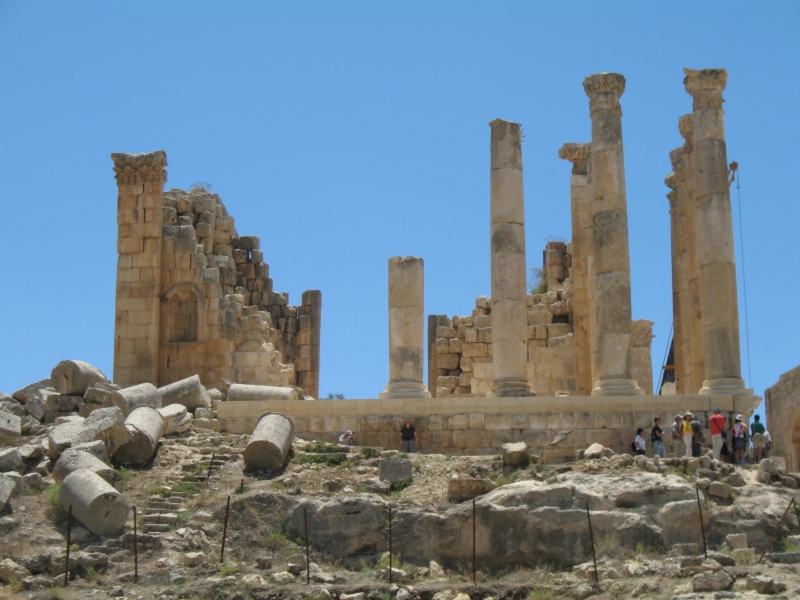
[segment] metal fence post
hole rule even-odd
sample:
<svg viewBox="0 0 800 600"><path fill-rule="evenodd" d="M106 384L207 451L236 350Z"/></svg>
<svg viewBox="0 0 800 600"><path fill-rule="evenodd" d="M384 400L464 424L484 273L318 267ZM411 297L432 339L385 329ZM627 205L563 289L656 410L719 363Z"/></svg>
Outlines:
<svg viewBox="0 0 800 600"><path fill-rule="evenodd" d="M389 509L389 583L392 584L392 509L390 504Z"/></svg>
<svg viewBox="0 0 800 600"><path fill-rule="evenodd" d="M137 583L138 581L138 539L137 516L137 507L135 506L133 507L134 527L134 567L135 565L134 574L134 582Z"/></svg>
<svg viewBox="0 0 800 600"><path fill-rule="evenodd" d="M592 525L591 524L591 519L590 515L588 499L587 498L586 505L586 509L588 525L590 537L590 542L592 553L594 572L595 584L597 585L599 582L599 576L598 578L596 559Z"/></svg>
<svg viewBox="0 0 800 600"><path fill-rule="evenodd" d="M708 558L707 553L707 548L706 539L703 520L702 515L702 508L699 493L699 489L696 488L696 492L698 508L703 544L704 555L706 559Z"/></svg>
<svg viewBox="0 0 800 600"><path fill-rule="evenodd" d="M230 505L230 494L227 497L227 503L224 524L222 541L220 559L220 564L222 564L224 559L224 554L226 538L227 529L229 513Z"/></svg>
<svg viewBox="0 0 800 600"><path fill-rule="evenodd" d="M240 494L243 494L244 492L244 479L241 479Z"/></svg>
<svg viewBox="0 0 800 600"><path fill-rule="evenodd" d="M71 539L71 532L72 510L72 505L69 506L68 515L66 549L65 579L64 584L66 586L68 585L69 577L69 562Z"/></svg>
<svg viewBox="0 0 800 600"><path fill-rule="evenodd" d="M477 585L476 582L476 502L473 497L472 504L472 571L473 585Z"/></svg>
<svg viewBox="0 0 800 600"><path fill-rule="evenodd" d="M772 534L764 550L758 559L757 564L760 564L763 558L771 546L773 541L779 530L783 522L787 515L789 510L794 502L793 498L790 502Z"/></svg>
<svg viewBox="0 0 800 600"><path fill-rule="evenodd" d="M208 487L212 470L215 456L215 449L212 453L211 461L209 465L209 468L207 472L206 481L206 487Z"/></svg>
<svg viewBox="0 0 800 600"><path fill-rule="evenodd" d="M307 513L307 509L308 508L304 507L304 524L306 544L306 553L307 575L307 585L310 584L310 556L309 543L308 528Z"/></svg>

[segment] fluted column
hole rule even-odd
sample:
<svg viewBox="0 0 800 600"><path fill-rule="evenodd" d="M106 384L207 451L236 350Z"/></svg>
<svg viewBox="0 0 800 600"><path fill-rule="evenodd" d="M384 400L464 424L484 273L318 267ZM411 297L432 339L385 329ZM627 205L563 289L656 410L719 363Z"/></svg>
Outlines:
<svg viewBox="0 0 800 600"><path fill-rule="evenodd" d="M727 73L724 69L684 70L686 91L693 97L692 132L695 178L696 215L701 304L704 335L705 380L699 393L709 395L752 395L753 391L745 387L741 372L738 307L732 220L728 176L728 168L722 106L722 93L726 85Z"/></svg>
<svg viewBox="0 0 800 600"><path fill-rule="evenodd" d="M525 249L524 204L520 124L498 119L490 122L491 132L491 205L490 212L491 216L492 344L494 379L490 393L494 396L529 396L533 394L527 379L527 279Z"/></svg>
<svg viewBox="0 0 800 600"><path fill-rule="evenodd" d="M684 170L682 160L683 148L679 148L669 153L674 171L665 178L665 184L671 189L668 194L671 238L671 262L673 301L673 371L677 394L685 394L687 377L691 372L691 358L688 353L687 314L686 302L688 289L688 276L686 251L685 211L681 207L681 199L685 191L683 183Z"/></svg>
<svg viewBox="0 0 800 600"><path fill-rule="evenodd" d="M622 114L619 99L625 88L624 76L613 73L599 73L584 79L584 88L590 99L590 111L592 122L592 168L591 185L593 202L595 293L598 360L597 369L598 379L591 395L638 395L643 393L631 376L631 303L630 270L626 196L621 119Z"/></svg>
<svg viewBox="0 0 800 600"><path fill-rule="evenodd" d="M389 259L388 269L389 277L389 381L384 392L380 393L380 398L431 398L430 393L423 382L424 310L424 265L422 257L397 256Z"/></svg>
<svg viewBox="0 0 800 600"><path fill-rule="evenodd" d="M591 200L588 184L588 164L592 145L588 143L566 143L559 150L559 158L572 162L572 171L570 182L572 233L572 266L570 270L570 279L572 283L572 297L577 370L578 395L587 395L591 393L594 381L592 372L591 333L591 308L589 292L590 281L589 261L592 250L592 221Z"/></svg>
<svg viewBox="0 0 800 600"><path fill-rule="evenodd" d="M115 322L114 381L123 387L144 383L158 384L159 355L162 224L162 193L167 176L165 151L137 155L116 153L111 155L118 187L118 232L117 249L118 255Z"/></svg>

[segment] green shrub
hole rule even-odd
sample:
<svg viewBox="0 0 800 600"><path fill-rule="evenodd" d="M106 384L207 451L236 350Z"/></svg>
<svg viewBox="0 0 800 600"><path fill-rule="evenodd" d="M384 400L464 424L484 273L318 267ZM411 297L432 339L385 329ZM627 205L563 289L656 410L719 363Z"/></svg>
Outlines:
<svg viewBox="0 0 800 600"><path fill-rule="evenodd" d="M392 492L395 493L399 493L403 490L409 487L413 484L413 479L402 480L402 481L391 484Z"/></svg>
<svg viewBox="0 0 800 600"><path fill-rule="evenodd" d="M531 276L529 282L529 293L534 294L543 294L547 292L547 279L546 270L534 267L530 269Z"/></svg>
<svg viewBox="0 0 800 600"><path fill-rule="evenodd" d="M282 534L278 532L273 532L268 535L264 541L264 545L266 549L274 551L280 551L284 549L288 546L289 542L287 538Z"/></svg>
<svg viewBox="0 0 800 600"><path fill-rule="evenodd" d="M219 567L219 575L224 577L226 576L233 575L239 572L240 568L234 564L230 564L226 563Z"/></svg>
<svg viewBox="0 0 800 600"><path fill-rule="evenodd" d="M325 453L340 453L341 449L338 445L334 444L330 444L323 441L318 440L313 442L306 445L304 451L308 453L318 453L316 454Z"/></svg>
<svg viewBox="0 0 800 600"><path fill-rule="evenodd" d="M132 469L125 467L121 467L116 471L121 480L125 481L130 479L133 476L134 472Z"/></svg>
<svg viewBox="0 0 800 600"><path fill-rule="evenodd" d="M179 483L172 486L172 492L183 492L191 494L196 494L200 492L199 488L191 483Z"/></svg>

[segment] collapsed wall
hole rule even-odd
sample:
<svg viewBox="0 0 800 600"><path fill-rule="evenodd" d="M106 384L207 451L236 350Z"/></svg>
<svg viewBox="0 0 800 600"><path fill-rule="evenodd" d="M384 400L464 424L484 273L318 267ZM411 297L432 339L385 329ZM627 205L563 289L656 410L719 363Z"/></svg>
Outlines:
<svg viewBox="0 0 800 600"><path fill-rule="evenodd" d="M220 196L201 189L164 191L166 156L162 151L142 155L112 154L119 189L118 210L118 261L114 378L123 387L148 382L160 387L197 374L205 387L221 387L220 379L241 383L281 386L300 385L309 396L319 397L319 348L321 320L321 292L314 290L303 292L301 305L290 305L288 292L275 292L258 236L240 236Z"/></svg>
<svg viewBox="0 0 800 600"><path fill-rule="evenodd" d="M529 293L527 299L528 381L539 396L576 395L591 395L593 383L591 377L581 379L578 375L583 348L588 348L589 327L577 327L575 292L571 278L572 248L564 242L552 241L547 243L542 271L543 293ZM492 344L491 304L487 296L478 296L471 316L430 315L428 338L436 342L429 347L429 390L437 397L460 396L486 396L494 379ZM652 365L650 355L653 322L645 320L632 321L632 373L647 395L652 393Z"/></svg>

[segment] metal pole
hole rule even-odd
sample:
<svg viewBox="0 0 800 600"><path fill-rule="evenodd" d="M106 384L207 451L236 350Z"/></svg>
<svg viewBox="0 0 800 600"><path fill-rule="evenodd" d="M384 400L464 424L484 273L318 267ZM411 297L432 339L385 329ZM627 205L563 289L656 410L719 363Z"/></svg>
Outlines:
<svg viewBox="0 0 800 600"><path fill-rule="evenodd" d="M71 537L72 505L70 505L68 512L67 535L66 561L65 568L65 578L64 585L67 586L69 578L69 561L70 551Z"/></svg>
<svg viewBox="0 0 800 600"><path fill-rule="evenodd" d="M698 510L700 521L701 530L703 541L704 554L706 559L708 558L707 553L707 549L706 538L704 529L704 525L702 515L702 510L699 493L699 489L696 488L696 494L697 498Z"/></svg>
<svg viewBox="0 0 800 600"><path fill-rule="evenodd" d="M798 525L800 526L800 511L798 511L797 503L796 503L794 499L791 500L793 501L791 501L794 506L795 513L798 521Z"/></svg>
<svg viewBox="0 0 800 600"><path fill-rule="evenodd" d="M392 509L390 504L389 509L389 583L392 584Z"/></svg>
<svg viewBox="0 0 800 600"><path fill-rule="evenodd" d="M134 582L137 583L138 581L138 542L137 519L137 507L135 506L133 507L134 527L134 560L135 564L134 577Z"/></svg>
<svg viewBox="0 0 800 600"><path fill-rule="evenodd" d="M474 498L472 501L472 565L473 585L476 585L476 502Z"/></svg>
<svg viewBox="0 0 800 600"><path fill-rule="evenodd" d="M206 487L208 487L213 466L215 455L215 449L212 453L211 461L209 465L209 468L207 472L206 483Z"/></svg>
<svg viewBox="0 0 800 600"><path fill-rule="evenodd" d="M770 538L768 543L764 550L760 556L756 564L760 564L760 563L764 556L771 546L773 541L779 530L781 525L788 513L789 509L792 505L793 500L791 500L784 513Z"/></svg>
<svg viewBox="0 0 800 600"><path fill-rule="evenodd" d="M240 494L243 494L244 492L244 479L241 479Z"/></svg>
<svg viewBox="0 0 800 600"><path fill-rule="evenodd" d="M227 503L225 516L223 533L221 549L220 560L220 564L223 564L225 546L227 527L229 514L230 502L230 494L227 498Z"/></svg>
<svg viewBox="0 0 800 600"><path fill-rule="evenodd" d="M307 509L308 508L304 507L304 524L306 544L306 552L307 574L307 585L310 584L310 556L309 543L308 528L307 513Z"/></svg>
<svg viewBox="0 0 800 600"><path fill-rule="evenodd" d="M594 569L595 584L598 584L598 578L596 560L594 541L593 536L593 532L589 508L588 500L587 498L586 505L587 519L588 523L590 538L590 542L592 554Z"/></svg>

